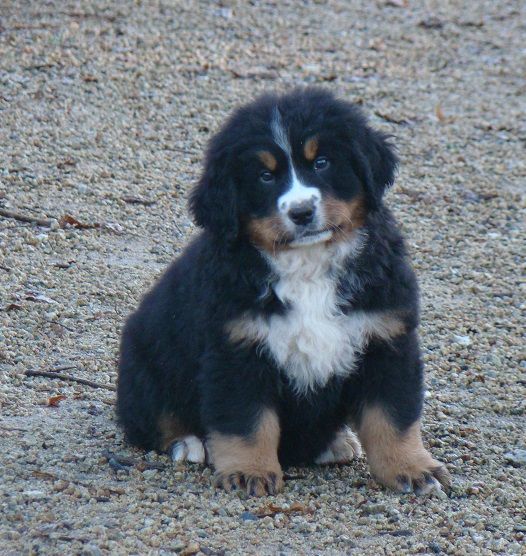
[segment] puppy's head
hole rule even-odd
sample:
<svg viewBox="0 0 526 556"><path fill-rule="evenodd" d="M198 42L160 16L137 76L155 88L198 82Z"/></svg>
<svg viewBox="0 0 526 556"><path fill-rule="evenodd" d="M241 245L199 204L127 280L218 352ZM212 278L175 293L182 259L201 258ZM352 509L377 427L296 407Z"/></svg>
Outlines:
<svg viewBox="0 0 526 556"><path fill-rule="evenodd" d="M386 137L368 126L364 117L355 105L339 100L323 89L299 89L283 96L266 95L236 111L210 143L203 174L190 199L190 206L197 224L229 243L245 237L260 247L269 250L299 248L319 243L339 241L364 224L367 213L378 209L385 189L393 183L397 159Z"/></svg>

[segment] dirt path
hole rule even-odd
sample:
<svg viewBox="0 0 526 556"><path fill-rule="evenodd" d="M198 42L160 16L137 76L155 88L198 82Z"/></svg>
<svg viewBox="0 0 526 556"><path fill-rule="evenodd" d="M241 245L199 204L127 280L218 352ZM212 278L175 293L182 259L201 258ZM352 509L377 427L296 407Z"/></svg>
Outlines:
<svg viewBox="0 0 526 556"><path fill-rule="evenodd" d="M247 554L525 554L526 514L525 408L524 293L519 284L524 271L524 205L526 121L525 49L526 17L523 1L424 1L209 2L76 0L0 0L0 210L0 437L0 554ZM421 282L423 311L422 340L427 367L426 442L454 475L452 496L423 499L386 493L370 481L364 461L342 468L291 470L284 493L270 500L249 500L211 490L209 469L173 466L166 457L140 453L125 445L114 422L114 391L45 377L26 377L25 371L55 371L111 386L116 383L115 360L122 321L194 230L186 212L186 194L198 176L204 144L231 108L262 90L318 83L362 104L376 126L394 135L402 158L400 177L388 200L404 227ZM9 212L51 221L44 226L11 218ZM104 450L138 459L139 465L124 466Z"/></svg>

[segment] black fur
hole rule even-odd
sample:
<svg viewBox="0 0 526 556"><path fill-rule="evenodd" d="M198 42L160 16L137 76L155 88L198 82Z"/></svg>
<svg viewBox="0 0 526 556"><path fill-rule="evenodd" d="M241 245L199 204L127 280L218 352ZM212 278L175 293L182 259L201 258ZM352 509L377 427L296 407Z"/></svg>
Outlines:
<svg viewBox="0 0 526 556"><path fill-rule="evenodd" d="M281 429L279 457L283 465L312 462L327 446L337 430L349 419L359 425L363 405L372 402L383 406L401 432L419 419L422 407L422 368L415 329L418 323L417 286L396 224L381 200L386 188L392 185L398 160L385 136L369 127L357 106L338 100L323 90L307 89L280 96L268 95L237 111L210 143L203 176L191 196L190 206L196 222L204 230L170 267L127 322L122 336L118 389L118 417L130 442L146 449L160 449L158 421L162 414L176 415L186 429L203 438L212 431L249 437L264 406L275 409L279 416ZM246 163L247 153L263 147L282 157L271 138L268 124L277 105L292 138L319 132L334 161L328 182L310 175L308 167L299 171L340 199L350 199L360 192L365 195L368 212L363 228L368 233L362 255L348 263L347 273L364 286L357 292L351 290L345 276L341 279L342 311L394 310L403 315L408 332L391 342L371 342L362 357L358 369L347 377L334 377L324 386L304 395L295 394L284 372L260 349L231 344L225 337L225 323L247 311L268 316L277 312L286 313L287 307L275 294L271 284L276 280L265 258L246 234L246 223L271 213L281 189L261 191L254 187L258 171Z"/></svg>

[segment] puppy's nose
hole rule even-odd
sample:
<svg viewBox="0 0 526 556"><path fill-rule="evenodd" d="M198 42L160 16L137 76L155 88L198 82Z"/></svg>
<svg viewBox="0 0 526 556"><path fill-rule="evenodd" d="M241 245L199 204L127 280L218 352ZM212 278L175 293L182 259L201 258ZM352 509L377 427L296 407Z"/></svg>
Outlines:
<svg viewBox="0 0 526 556"><path fill-rule="evenodd" d="M293 223L297 225L306 225L312 222L314 217L315 211L315 207L313 201L308 201L300 203L291 206L288 212L288 216Z"/></svg>

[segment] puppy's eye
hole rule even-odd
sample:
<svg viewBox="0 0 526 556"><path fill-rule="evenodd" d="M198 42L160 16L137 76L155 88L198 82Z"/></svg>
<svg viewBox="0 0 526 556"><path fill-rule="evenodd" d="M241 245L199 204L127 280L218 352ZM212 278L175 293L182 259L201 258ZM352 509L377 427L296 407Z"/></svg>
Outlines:
<svg viewBox="0 0 526 556"><path fill-rule="evenodd" d="M314 169L318 171L319 170L323 170L329 167L330 166L330 162L327 157L321 156L323 157L318 157L314 162Z"/></svg>
<svg viewBox="0 0 526 556"><path fill-rule="evenodd" d="M274 181L274 176L271 172L267 171L262 171L260 174L260 179L262 182L269 183Z"/></svg>

